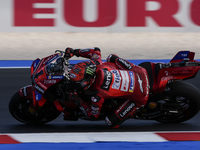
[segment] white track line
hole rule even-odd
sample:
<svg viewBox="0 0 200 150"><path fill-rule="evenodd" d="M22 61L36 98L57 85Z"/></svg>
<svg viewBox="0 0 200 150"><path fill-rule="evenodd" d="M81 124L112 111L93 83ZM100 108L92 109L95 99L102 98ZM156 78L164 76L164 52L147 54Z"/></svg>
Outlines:
<svg viewBox="0 0 200 150"><path fill-rule="evenodd" d="M83 143L102 142L162 142L167 141L167 140L152 132L93 132L89 133L35 133L11 134L6 134L12 137L14 139L18 141L23 143L32 142L42 142L47 143L51 142L56 143L70 142L77 143Z"/></svg>

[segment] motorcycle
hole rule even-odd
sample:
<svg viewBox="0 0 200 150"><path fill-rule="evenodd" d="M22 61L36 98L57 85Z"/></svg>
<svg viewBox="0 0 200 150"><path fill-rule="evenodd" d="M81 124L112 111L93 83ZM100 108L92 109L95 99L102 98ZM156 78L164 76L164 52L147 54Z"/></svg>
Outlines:
<svg viewBox="0 0 200 150"><path fill-rule="evenodd" d="M13 95L9 103L9 111L14 118L19 121L26 124L43 124L51 121L57 118L62 112L64 115L64 120L76 120L80 119L91 120L84 115L77 105L75 101L66 101L67 97L70 93L78 96L77 93L68 87L69 79L69 72L74 64L70 64L69 60L63 56L66 54L62 51L58 50L53 54L44 58L34 60L31 67L31 75L32 85L29 85L22 88ZM149 98L147 104L139 109L137 111L130 119L156 120L156 121L164 123L176 123L186 121L194 117L199 112L200 106L200 90L186 80L193 78L194 80L200 73L200 62L194 60L195 52L185 51L179 51L169 63L160 63L144 62L138 65L144 67L147 71L149 79ZM95 120L104 120L106 115L117 108L125 100L118 98L106 99L103 105L100 116ZM103 65L112 65L108 62L104 62Z"/></svg>

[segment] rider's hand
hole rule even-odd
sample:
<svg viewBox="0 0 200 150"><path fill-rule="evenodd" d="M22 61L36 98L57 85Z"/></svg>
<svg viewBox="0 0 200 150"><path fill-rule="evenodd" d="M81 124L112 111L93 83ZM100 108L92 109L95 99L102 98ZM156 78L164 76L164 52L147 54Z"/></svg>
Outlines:
<svg viewBox="0 0 200 150"><path fill-rule="evenodd" d="M68 58L69 58L73 57L74 53L74 50L71 48L67 47L65 50L65 56L63 57Z"/></svg>

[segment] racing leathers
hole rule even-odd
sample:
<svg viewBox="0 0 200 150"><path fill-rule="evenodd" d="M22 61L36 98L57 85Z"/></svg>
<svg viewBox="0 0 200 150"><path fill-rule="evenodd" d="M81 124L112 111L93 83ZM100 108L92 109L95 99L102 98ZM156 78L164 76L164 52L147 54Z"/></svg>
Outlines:
<svg viewBox="0 0 200 150"><path fill-rule="evenodd" d="M140 107L145 105L147 101L149 93L149 83L147 73L145 69L141 67L137 66L133 64L128 61L118 57L118 56L113 54L109 55L106 62L102 62L101 56L101 52L99 48L92 48L88 49L76 49L72 51L73 55L79 56L83 57L88 58L96 64L96 72L95 70L96 77L94 82L91 86L87 91L83 92L84 97L90 98L89 103L81 102L79 107L84 114L91 118L91 117L98 118L103 104L106 99L110 99L117 98L125 100L117 109L112 112L108 113L105 119L107 124L111 126L115 126L120 124L124 121L129 117L133 115L136 110Z"/></svg>

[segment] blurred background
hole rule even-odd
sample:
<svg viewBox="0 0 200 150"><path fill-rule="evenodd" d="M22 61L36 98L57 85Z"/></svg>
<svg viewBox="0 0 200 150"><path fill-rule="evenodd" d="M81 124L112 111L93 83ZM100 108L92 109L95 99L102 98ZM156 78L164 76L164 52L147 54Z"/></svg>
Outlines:
<svg viewBox="0 0 200 150"><path fill-rule="evenodd" d="M196 59L200 59L200 0L0 0L0 60L32 60L44 57L53 53L56 49L65 50L66 47L79 48L99 47L102 51L102 56L104 60L109 54L114 53L126 59L171 59L179 50L190 50L196 52ZM84 128L88 131L95 131L100 129L106 130L104 121L100 123L94 123L82 122L67 124L63 124L62 118L60 118L48 126L40 127L31 127L22 125L11 116L8 111L8 105L10 97L20 88L31 83L30 76L30 69L20 69L0 69L0 92L1 97L0 114L1 119L0 128L1 132L9 133L14 132L48 132L79 131ZM199 123L199 115L195 118L185 123L175 125L171 124L164 125L153 121L148 122L142 121L125 122L125 126L121 128L121 131L187 131L198 131L200 126ZM71 58L76 60L76 57Z"/></svg>
<svg viewBox="0 0 200 150"><path fill-rule="evenodd" d="M126 59L170 59L180 50L190 50L196 52L196 58L200 58L200 9L200 0L1 0L0 3L0 60L32 60L38 57L44 57L55 52L54 50L59 49L63 50L67 47L80 48L99 47L102 51L102 56L104 60L109 53L114 53Z"/></svg>

